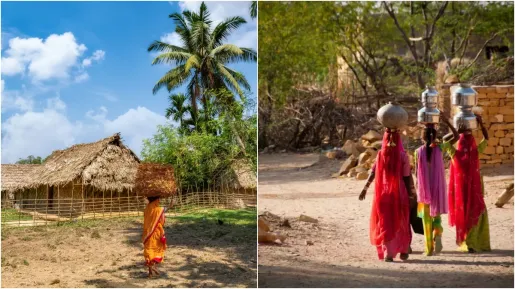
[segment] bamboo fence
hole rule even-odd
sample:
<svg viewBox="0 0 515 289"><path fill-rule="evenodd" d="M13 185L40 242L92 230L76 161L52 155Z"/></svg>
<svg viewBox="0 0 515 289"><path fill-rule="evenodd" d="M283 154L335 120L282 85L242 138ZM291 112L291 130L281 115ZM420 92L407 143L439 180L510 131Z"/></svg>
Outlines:
<svg viewBox="0 0 515 289"><path fill-rule="evenodd" d="M79 221L90 219L136 216L142 216L146 205L146 198L136 195L137 196L115 197L86 198L28 199L20 199L14 200L2 199L1 203L2 215L1 226L27 226L59 224L61 222ZM179 192L175 195L161 200L161 206L166 207L172 202L172 207L168 209L167 216L183 214L204 209L218 208L223 209L239 209L256 207L257 201L256 191L251 189L233 190L226 188L208 189L189 188Z"/></svg>

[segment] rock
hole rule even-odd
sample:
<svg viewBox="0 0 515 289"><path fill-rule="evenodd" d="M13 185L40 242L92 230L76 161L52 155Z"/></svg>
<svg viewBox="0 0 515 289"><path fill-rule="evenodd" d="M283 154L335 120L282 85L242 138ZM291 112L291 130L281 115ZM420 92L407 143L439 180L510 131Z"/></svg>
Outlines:
<svg viewBox="0 0 515 289"><path fill-rule="evenodd" d="M382 147L382 140L378 140L380 141L374 141L376 142L372 143L371 148L372 146L375 150L379 151Z"/></svg>
<svg viewBox="0 0 515 289"><path fill-rule="evenodd" d="M368 171L368 169L362 166L358 166L352 169L356 172L357 175L357 173L366 172Z"/></svg>
<svg viewBox="0 0 515 289"><path fill-rule="evenodd" d="M355 176L356 180L364 180L368 178L368 172L359 172L361 173L357 173L356 178Z"/></svg>
<svg viewBox="0 0 515 289"><path fill-rule="evenodd" d="M270 153L269 152L269 151L268 147L267 147L263 149L262 152L264 154Z"/></svg>
<svg viewBox="0 0 515 289"><path fill-rule="evenodd" d="M345 153L341 150L332 150L326 153L326 157L330 159L341 159L345 157Z"/></svg>
<svg viewBox="0 0 515 289"><path fill-rule="evenodd" d="M377 151L376 151L372 149L367 149L366 151L361 154L360 155L358 160L358 164L360 165L364 164L370 159L375 159L377 155Z"/></svg>
<svg viewBox="0 0 515 289"><path fill-rule="evenodd" d="M198 275L199 273L199 269L197 268L193 268L192 271L193 275Z"/></svg>
<svg viewBox="0 0 515 289"><path fill-rule="evenodd" d="M314 245L314 242L309 240L306 240L305 243L306 245L310 246Z"/></svg>
<svg viewBox="0 0 515 289"><path fill-rule="evenodd" d="M258 219L258 229L261 231L267 232L271 230L270 229L269 226L265 220L260 217Z"/></svg>
<svg viewBox="0 0 515 289"><path fill-rule="evenodd" d="M350 169L347 175L347 177L352 178L356 176L357 172L356 173L356 168L351 168L353 169Z"/></svg>
<svg viewBox="0 0 515 289"><path fill-rule="evenodd" d="M347 140L342 148L342 151L346 153L344 154L351 156L349 155L359 156L359 153L358 146L355 142L351 140Z"/></svg>
<svg viewBox="0 0 515 289"><path fill-rule="evenodd" d="M282 226L286 227L291 228L291 226L288 219L284 219L281 223L280 226Z"/></svg>
<svg viewBox="0 0 515 289"><path fill-rule="evenodd" d="M445 83L448 84L458 83L460 82L458 77L455 75L450 75L445 79Z"/></svg>
<svg viewBox="0 0 515 289"><path fill-rule="evenodd" d="M318 223L318 220L314 218L304 215L300 215L299 217L299 221L313 223Z"/></svg>
<svg viewBox="0 0 515 289"><path fill-rule="evenodd" d="M358 163L358 158L353 155L349 156L342 165L339 171L339 175L347 174L351 168L355 167Z"/></svg>
<svg viewBox="0 0 515 289"><path fill-rule="evenodd" d="M288 150L284 149L279 152L281 153L286 153L287 151Z"/></svg>
<svg viewBox="0 0 515 289"><path fill-rule="evenodd" d="M381 140L382 138L382 137L378 132L373 130L369 130L366 135L361 136L361 139L368 141L372 143L378 140Z"/></svg>

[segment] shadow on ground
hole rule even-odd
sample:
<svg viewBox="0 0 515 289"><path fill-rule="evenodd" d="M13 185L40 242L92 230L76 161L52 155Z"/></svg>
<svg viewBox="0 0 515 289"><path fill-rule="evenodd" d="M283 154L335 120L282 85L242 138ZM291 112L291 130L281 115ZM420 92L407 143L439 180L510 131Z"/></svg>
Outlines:
<svg viewBox="0 0 515 289"><path fill-rule="evenodd" d="M499 274L493 270L483 273L473 272L456 272L433 270L429 272L413 271L408 270L409 262L403 263L391 263L391 269L377 268L364 268L357 265L330 265L320 263L307 269L302 267L302 262L296 260L293 266L259 266L259 288L268 288L272 287L287 288L299 287L304 288L314 287L331 288L341 287L345 288L352 287L364 288L379 287L409 287L413 288L422 287L480 287L484 284L489 284L493 288L513 288L514 283L513 274ZM471 266L513 266L513 263L497 262L464 262L456 261L456 264L466 263ZM427 280L427 274L434 276L435 280L431 285L421 283L421 280ZM441 264L438 260L423 261L428 264ZM440 283L435 279L452 280L451 283Z"/></svg>

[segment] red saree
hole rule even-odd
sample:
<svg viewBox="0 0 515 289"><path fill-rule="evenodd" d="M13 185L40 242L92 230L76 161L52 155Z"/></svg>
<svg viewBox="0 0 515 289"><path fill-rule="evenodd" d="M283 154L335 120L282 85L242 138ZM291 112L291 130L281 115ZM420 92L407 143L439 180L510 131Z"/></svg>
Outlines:
<svg viewBox="0 0 515 289"><path fill-rule="evenodd" d="M456 244L461 245L465 240L467 235L471 228L475 226L478 222L479 218L486 208L481 189L481 182L479 170L479 162L477 146L473 135L460 134L456 150L452 158L450 169L449 194L449 226L456 226Z"/></svg>
<svg viewBox="0 0 515 289"><path fill-rule="evenodd" d="M370 224L370 238L371 244L377 247L379 258L383 259L385 250L389 258L390 257L394 258L398 253L407 253L411 240L411 232L409 220L409 198L405 187L403 184L404 167L409 164L398 132L390 132L388 129L383 138L382 148L378 154L375 166L375 194L372 205Z"/></svg>

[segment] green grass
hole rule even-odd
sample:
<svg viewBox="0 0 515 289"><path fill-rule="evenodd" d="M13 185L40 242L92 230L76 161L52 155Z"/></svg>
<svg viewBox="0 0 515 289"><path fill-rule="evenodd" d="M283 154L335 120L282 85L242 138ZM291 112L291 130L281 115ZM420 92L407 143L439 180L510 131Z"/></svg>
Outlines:
<svg viewBox="0 0 515 289"><path fill-rule="evenodd" d="M166 218L169 219L176 220L182 222L198 222L203 220L210 221L215 221L218 219L222 220L225 224L236 225L256 225L256 210L252 209L242 210L236 210L214 209L205 209L198 211L177 216L171 216Z"/></svg>
<svg viewBox="0 0 515 289"><path fill-rule="evenodd" d="M17 210L13 209L2 209L1 212L2 222L18 221L19 220L24 221L28 220L32 220L32 216L20 213Z"/></svg>

